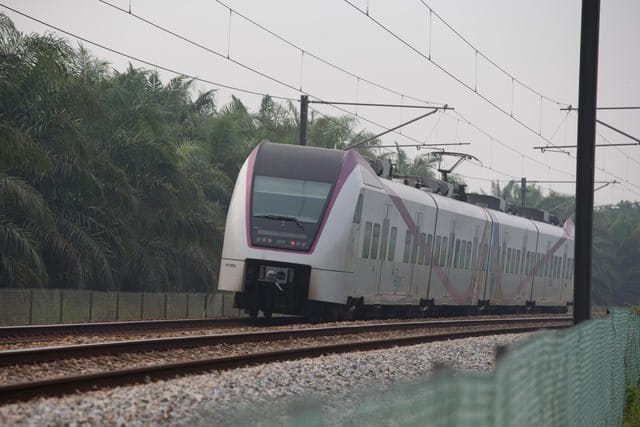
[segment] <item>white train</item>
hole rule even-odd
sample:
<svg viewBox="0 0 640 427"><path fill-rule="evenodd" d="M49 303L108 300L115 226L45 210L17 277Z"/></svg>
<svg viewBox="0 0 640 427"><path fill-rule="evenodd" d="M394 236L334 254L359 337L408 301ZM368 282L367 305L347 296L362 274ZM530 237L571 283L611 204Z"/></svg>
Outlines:
<svg viewBox="0 0 640 427"><path fill-rule="evenodd" d="M273 313L298 314L328 320L349 317L351 313L434 313L489 309L566 311L573 299L573 225L569 222L560 227L437 195L419 188L379 177L366 159L354 150L342 151L271 143L264 140L249 156L239 173L228 211L218 289L235 292L235 304L255 318L260 310L268 317Z"/></svg>

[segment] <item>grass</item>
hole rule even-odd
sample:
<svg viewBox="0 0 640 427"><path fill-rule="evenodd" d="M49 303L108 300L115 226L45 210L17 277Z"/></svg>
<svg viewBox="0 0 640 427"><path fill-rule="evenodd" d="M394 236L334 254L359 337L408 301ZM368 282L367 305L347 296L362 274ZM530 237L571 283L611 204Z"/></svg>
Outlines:
<svg viewBox="0 0 640 427"><path fill-rule="evenodd" d="M640 426L640 390L637 384L632 384L627 387L626 400L625 409L624 410L623 427L636 427Z"/></svg>

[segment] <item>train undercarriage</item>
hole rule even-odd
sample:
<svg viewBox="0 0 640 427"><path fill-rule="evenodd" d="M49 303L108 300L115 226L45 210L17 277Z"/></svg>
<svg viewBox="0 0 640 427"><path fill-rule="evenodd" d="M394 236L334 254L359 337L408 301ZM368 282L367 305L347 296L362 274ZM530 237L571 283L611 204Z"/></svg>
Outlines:
<svg viewBox="0 0 640 427"><path fill-rule="evenodd" d="M234 306L245 311L251 318L256 319L260 313L267 319L274 313L303 316L313 322L330 322L343 320L366 319L438 317L455 316L512 314L543 313L567 313L568 306L536 306L535 301L529 301L524 305L519 306L503 305L492 305L489 300L482 301L476 306L435 305L432 300L422 300L419 305L394 305L364 304L364 297L349 297L345 304L308 300L311 266L306 265L247 259L245 265L245 290L235 294Z"/></svg>

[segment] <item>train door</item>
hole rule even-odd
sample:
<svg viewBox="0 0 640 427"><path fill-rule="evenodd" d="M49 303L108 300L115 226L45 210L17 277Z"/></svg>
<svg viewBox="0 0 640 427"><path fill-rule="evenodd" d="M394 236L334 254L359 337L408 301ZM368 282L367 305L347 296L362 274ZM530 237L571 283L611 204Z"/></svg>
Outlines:
<svg viewBox="0 0 640 427"><path fill-rule="evenodd" d="M450 257L449 249L451 245L450 243L454 227L454 223L451 213L444 211L440 208L439 210L437 223L434 231L429 292L428 298L434 300L435 304L447 303L447 289L449 273L448 260Z"/></svg>
<svg viewBox="0 0 640 427"><path fill-rule="evenodd" d="M389 216L391 208L391 204L386 204L386 212L384 220L383 218L379 268L379 276L377 282L377 286L378 294L384 294L385 290L390 292L393 288L393 283L395 268L395 248L397 237L397 227L394 225L392 233L391 220Z"/></svg>
<svg viewBox="0 0 640 427"><path fill-rule="evenodd" d="M483 210L485 217L485 221L482 227L482 231L478 238L480 238L477 244L477 254L475 243L474 244L474 251L475 255L473 255L474 275L473 283L474 295L474 299L473 303L476 304L478 300L483 299L487 281L487 274L489 259L489 252L491 245L492 232L494 219L486 210Z"/></svg>
<svg viewBox="0 0 640 427"><path fill-rule="evenodd" d="M491 300L499 291L500 284L502 279L502 266L501 257L503 252L502 249L507 249L501 243L500 235L501 229L500 224L496 219L492 217L493 221L491 231L491 236L488 251L487 276L483 297L483 301ZM507 238L506 233L502 240L504 242Z"/></svg>
<svg viewBox="0 0 640 427"><path fill-rule="evenodd" d="M383 237L388 236L386 239L386 249L381 249L381 256L380 269L378 284L378 292L381 296L381 301L389 303L397 302L400 297L404 297L409 294L411 279L411 266L407 261L403 251L406 251L407 244L412 245L413 239L411 234L397 211L388 206L387 215L383 222L382 232Z"/></svg>
<svg viewBox="0 0 640 427"><path fill-rule="evenodd" d="M427 230L434 228L429 226L428 221L425 221L425 208L422 207L416 214L416 230L413 241L411 255L411 263L412 267L411 282L409 294L413 296L418 296L422 298L426 298L428 283L428 272L429 268L426 261L426 255L428 251L427 244Z"/></svg>
<svg viewBox="0 0 640 427"><path fill-rule="evenodd" d="M376 283L377 285L380 275L380 243L384 217L385 201L384 195L376 191L365 191L359 221L359 232L355 237L353 255L353 281L349 290L350 294L364 297L366 303L375 303Z"/></svg>

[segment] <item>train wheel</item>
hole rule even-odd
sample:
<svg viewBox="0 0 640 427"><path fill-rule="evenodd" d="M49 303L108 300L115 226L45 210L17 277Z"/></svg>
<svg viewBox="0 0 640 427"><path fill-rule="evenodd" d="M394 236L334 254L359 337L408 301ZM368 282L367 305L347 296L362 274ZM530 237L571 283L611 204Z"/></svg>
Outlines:
<svg viewBox="0 0 640 427"><path fill-rule="evenodd" d="M264 318L269 319L273 318L272 317L272 311L268 310L263 310L263 314Z"/></svg>
<svg viewBox="0 0 640 427"><path fill-rule="evenodd" d="M258 309L253 307L252 307L248 309L248 312L249 316L252 320L256 320L258 316Z"/></svg>
<svg viewBox="0 0 640 427"><path fill-rule="evenodd" d="M323 309L323 316L325 321L328 322L337 322L338 320L339 308L337 304L329 303L325 303Z"/></svg>
<svg viewBox="0 0 640 427"><path fill-rule="evenodd" d="M338 316L338 320L342 321L346 321L353 320L353 316L355 308L351 308L345 305L340 305L339 307Z"/></svg>
<svg viewBox="0 0 640 427"><path fill-rule="evenodd" d="M317 323L321 323L323 319L323 308L321 303L314 301L308 301L306 310L305 315L309 322L313 324Z"/></svg>

